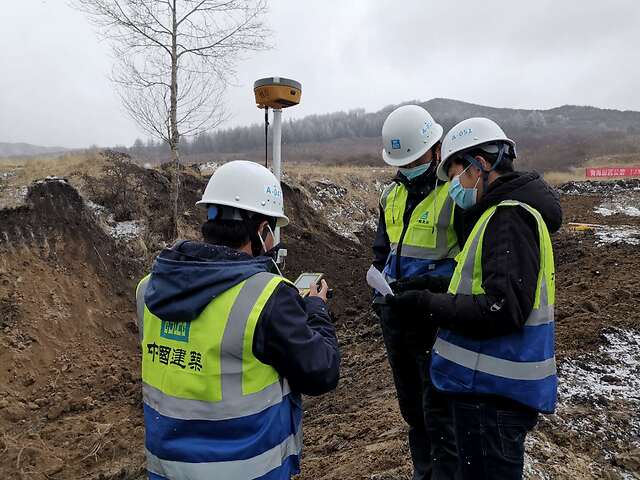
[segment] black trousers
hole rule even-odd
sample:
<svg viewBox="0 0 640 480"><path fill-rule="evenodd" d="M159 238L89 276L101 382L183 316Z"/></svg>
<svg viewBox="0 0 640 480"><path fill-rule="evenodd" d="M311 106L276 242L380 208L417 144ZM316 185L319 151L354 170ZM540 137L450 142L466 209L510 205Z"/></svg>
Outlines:
<svg viewBox="0 0 640 480"><path fill-rule="evenodd" d="M410 327L410 320L394 318L386 307L376 309L379 315L388 358L392 371L400 409L403 418L409 427L409 443L414 470L413 480L447 480L452 479L457 466L456 451L452 421L446 398L432 387L429 378L429 352L432 342L431 335Z"/></svg>
<svg viewBox="0 0 640 480"><path fill-rule="evenodd" d="M461 400L455 398L450 400L450 406L453 419L460 469L457 477L461 480L487 480L491 479L510 480L521 480L523 472L526 434L533 429L538 420L538 412L496 404L491 402Z"/></svg>

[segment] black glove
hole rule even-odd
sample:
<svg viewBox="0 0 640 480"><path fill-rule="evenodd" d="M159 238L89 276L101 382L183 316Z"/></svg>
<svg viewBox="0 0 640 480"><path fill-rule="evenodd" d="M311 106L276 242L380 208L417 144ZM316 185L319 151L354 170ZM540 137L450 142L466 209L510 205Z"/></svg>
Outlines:
<svg viewBox="0 0 640 480"><path fill-rule="evenodd" d="M389 294L385 296L386 305L391 309L394 314L404 317L423 317L427 316L430 310L431 299L433 294L427 290L417 291L419 290L413 290L393 295Z"/></svg>
<svg viewBox="0 0 640 480"><path fill-rule="evenodd" d="M434 293L445 293L448 289L450 281L450 277L430 276L421 277L415 276L413 277L406 277L394 282L390 285L394 293L398 293L413 290L428 290Z"/></svg>

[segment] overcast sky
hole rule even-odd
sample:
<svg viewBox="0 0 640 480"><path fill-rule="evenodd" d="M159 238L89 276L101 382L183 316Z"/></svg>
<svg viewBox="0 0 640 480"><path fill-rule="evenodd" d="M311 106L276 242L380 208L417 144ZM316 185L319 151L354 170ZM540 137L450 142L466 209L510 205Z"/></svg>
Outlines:
<svg viewBox="0 0 640 480"><path fill-rule="evenodd" d="M261 113L255 108L252 89L254 79L275 75L298 79L303 85L302 104L285 112L285 118L362 107L369 111L406 100L445 97L493 106L533 108L546 108L567 104L589 105L626 110L640 110L640 6L637 0L609 0L605 2L569 0L540 0L523 2L510 0L461 0L453 1L411 0L272 0L266 20L274 33L273 50L252 55L238 66L237 86L228 91L227 100L232 117L227 126L262 122ZM73 147L100 145L130 144L138 137L145 137L123 111L107 77L111 69L110 47L99 39L84 16L69 7L66 0L6 0L2 5L0 36L0 142L16 142Z"/></svg>

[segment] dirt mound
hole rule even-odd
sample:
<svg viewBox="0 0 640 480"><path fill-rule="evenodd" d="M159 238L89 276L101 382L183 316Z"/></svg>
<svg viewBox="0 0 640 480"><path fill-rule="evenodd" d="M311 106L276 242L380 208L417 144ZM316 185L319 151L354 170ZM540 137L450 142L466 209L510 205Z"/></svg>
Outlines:
<svg viewBox="0 0 640 480"><path fill-rule="evenodd" d="M139 417L137 352L134 316L130 293L141 266L128 258L126 251L102 230L76 190L63 179L50 179L35 184L29 189L27 206L11 210L0 210L0 310L2 317L0 337L0 386L0 451L4 452L0 466L0 477L22 479L69 478L95 478L90 472L102 472L105 478L117 478L127 457L139 459L133 471L138 471L142 461L141 451L130 440L142 441L142 423Z"/></svg>
<svg viewBox="0 0 640 480"><path fill-rule="evenodd" d="M144 461L138 349L133 298L134 283L149 266L128 252L126 242L115 240L96 219L95 214L69 182L54 179L31 186L26 207L0 211L0 360L0 424L1 478L46 479L142 479ZM369 307L370 295L363 276L370 263L373 233L364 218L374 214L380 183L374 174L365 189L345 179L326 175L326 180L292 178L283 187L292 224L282 231L289 253L285 273L291 279L304 270L324 271L336 295L331 305L343 354L341 383L336 391L320 398L305 398L305 451L301 479L409 479L411 474L405 428L399 412L378 324ZM526 478L625 478L638 473L637 451L640 445L640 401L636 387L640 322L640 263L636 247L625 241L603 244L596 231L563 230L554 237L557 268L557 337L561 387L558 415L545 417L529 441ZM168 173L139 168L145 209L140 219L157 238L149 249L159 248L165 234L162 220L168 212ZM567 221L617 226L634 225L638 218L620 213L607 216L596 211L607 198L605 194L565 195L562 199ZM185 170L183 219L195 238L203 213L192 208L207 179ZM617 196L635 201L633 185ZM341 229L352 217L358 228ZM339 211L342 218L329 218L328 211Z"/></svg>

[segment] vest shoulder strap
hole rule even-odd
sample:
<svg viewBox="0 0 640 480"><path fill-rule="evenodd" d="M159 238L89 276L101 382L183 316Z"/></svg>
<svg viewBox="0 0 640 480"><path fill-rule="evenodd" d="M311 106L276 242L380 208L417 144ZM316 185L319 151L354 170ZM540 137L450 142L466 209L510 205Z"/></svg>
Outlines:
<svg viewBox="0 0 640 480"><path fill-rule="evenodd" d="M396 182L392 182L385 187L382 192L379 203L384 212L386 207L387 199L391 193L398 185Z"/></svg>

